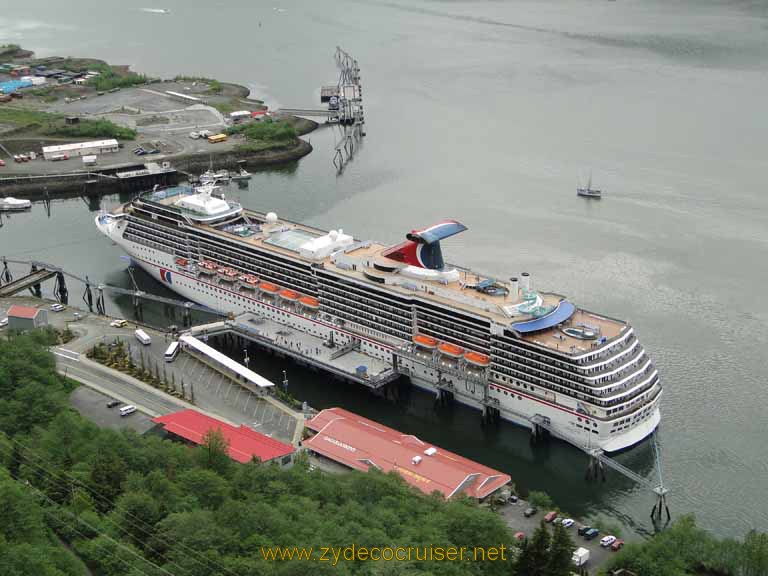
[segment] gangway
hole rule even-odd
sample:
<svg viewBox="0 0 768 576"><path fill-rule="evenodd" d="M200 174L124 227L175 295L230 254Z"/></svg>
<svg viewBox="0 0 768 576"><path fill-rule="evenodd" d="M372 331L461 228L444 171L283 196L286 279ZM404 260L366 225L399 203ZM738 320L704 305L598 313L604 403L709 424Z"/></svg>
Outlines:
<svg viewBox="0 0 768 576"><path fill-rule="evenodd" d="M663 484L661 457L655 431L650 438L652 446L657 474L657 481L652 481L642 476L605 454L602 449L593 447L570 435L558 430L551 422L549 418L536 414L530 419L534 436L538 435L540 429L544 429L580 449L591 457L587 472L587 478L597 478L598 473L602 474L604 480L604 466L612 469L652 492L656 495L656 501L650 515L655 525L661 521L663 509L666 513L667 523L672 518L666 501L666 497L669 491Z"/></svg>

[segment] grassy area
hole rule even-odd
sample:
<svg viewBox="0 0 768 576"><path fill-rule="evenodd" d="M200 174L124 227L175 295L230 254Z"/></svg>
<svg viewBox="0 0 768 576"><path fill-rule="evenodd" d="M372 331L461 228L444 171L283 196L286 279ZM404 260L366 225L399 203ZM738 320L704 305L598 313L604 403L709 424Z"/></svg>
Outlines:
<svg viewBox="0 0 768 576"><path fill-rule="evenodd" d="M0 111L0 124L8 124L16 126L21 130L51 135L92 138L90 137L108 137L126 140L131 140L135 138L136 132L129 128L123 127L106 120L81 120L79 124L69 125L65 124L63 115L56 114L20 108L12 108L2 107Z"/></svg>
<svg viewBox="0 0 768 576"><path fill-rule="evenodd" d="M227 115L232 112L242 109L242 105L238 105L238 103L234 100L226 102L213 102L209 104L223 114Z"/></svg>
<svg viewBox="0 0 768 576"><path fill-rule="evenodd" d="M227 135L243 134L247 141L287 142L294 140L297 136L295 129L291 124L285 121L274 121L269 118L261 122L249 122L233 126L227 129Z"/></svg>
<svg viewBox="0 0 768 576"><path fill-rule="evenodd" d="M109 71L89 80L87 84L99 91L106 91L111 89L128 87L139 84L144 84L148 82L148 78L142 74L129 73L125 75L117 75L110 69Z"/></svg>

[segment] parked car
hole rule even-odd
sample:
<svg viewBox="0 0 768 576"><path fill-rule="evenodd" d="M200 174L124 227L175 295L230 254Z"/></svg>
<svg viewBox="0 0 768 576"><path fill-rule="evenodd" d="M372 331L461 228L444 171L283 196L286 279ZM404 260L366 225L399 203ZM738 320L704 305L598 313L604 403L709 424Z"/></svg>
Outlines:
<svg viewBox="0 0 768 576"><path fill-rule="evenodd" d="M569 518L566 518L562 520L562 525L564 528L568 528L574 525L574 520Z"/></svg>
<svg viewBox="0 0 768 576"><path fill-rule="evenodd" d="M514 534L514 538L519 541L521 541L525 539L525 533L521 531L519 531Z"/></svg>
<svg viewBox="0 0 768 576"><path fill-rule="evenodd" d="M7 317L5 318L0 319L0 328L2 328L8 325L8 319Z"/></svg>
<svg viewBox="0 0 768 576"><path fill-rule="evenodd" d="M120 328L126 326L127 322L126 320L122 319L116 319L111 322L110 321L110 326L113 327Z"/></svg>
<svg viewBox="0 0 768 576"><path fill-rule="evenodd" d="M582 526L578 528L578 535L582 536L586 534L588 531L592 529L592 527L590 526Z"/></svg>
<svg viewBox="0 0 768 576"><path fill-rule="evenodd" d="M59 303L56 303L51 305L50 309L54 312L60 312L64 310L65 310L65 306Z"/></svg>
<svg viewBox="0 0 768 576"><path fill-rule="evenodd" d="M5 161L1 159L0 160L0 167L5 167L6 165Z"/></svg>
<svg viewBox="0 0 768 576"><path fill-rule="evenodd" d="M587 531L584 535L585 540L591 540L598 536L599 534L599 530L595 528L591 528L591 529Z"/></svg>
<svg viewBox="0 0 768 576"><path fill-rule="evenodd" d="M528 507L524 512L524 517L528 518L533 516L537 513L537 509L534 507Z"/></svg>
<svg viewBox="0 0 768 576"><path fill-rule="evenodd" d="M109 408L113 408L119 405L120 403L120 401L116 400L111 400L106 403L106 407Z"/></svg>
<svg viewBox="0 0 768 576"><path fill-rule="evenodd" d="M511 503L517 503L518 501L518 496L514 495L511 495L508 501Z"/></svg>
<svg viewBox="0 0 768 576"><path fill-rule="evenodd" d="M557 516L557 512L553 511L549 511L544 517L544 521L548 523L551 523Z"/></svg>
<svg viewBox="0 0 768 576"><path fill-rule="evenodd" d="M611 550L613 551L617 551L621 549L624 545L624 541L620 539L617 539L611 546Z"/></svg>
<svg viewBox="0 0 768 576"><path fill-rule="evenodd" d="M611 535L606 535L601 539L600 544L601 546L606 548L610 546L617 540L615 536Z"/></svg>

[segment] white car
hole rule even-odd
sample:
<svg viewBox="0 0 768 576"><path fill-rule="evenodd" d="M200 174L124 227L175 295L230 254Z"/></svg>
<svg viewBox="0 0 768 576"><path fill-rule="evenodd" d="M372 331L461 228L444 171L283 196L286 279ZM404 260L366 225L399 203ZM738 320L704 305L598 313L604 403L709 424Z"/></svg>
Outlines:
<svg viewBox="0 0 768 576"><path fill-rule="evenodd" d="M123 319L117 319L110 322L110 326L113 327L120 328L126 326L127 322Z"/></svg>
<svg viewBox="0 0 768 576"><path fill-rule="evenodd" d="M616 541L616 537L612 535L607 535L601 539L600 544L602 547L606 547L606 548L610 546Z"/></svg>
<svg viewBox="0 0 768 576"><path fill-rule="evenodd" d="M5 318L0 319L0 328L2 328L8 325L8 319L7 317Z"/></svg>
<svg viewBox="0 0 768 576"><path fill-rule="evenodd" d="M562 525L564 528L568 528L574 524L574 520L569 518L567 518L562 521Z"/></svg>
<svg viewBox="0 0 768 576"><path fill-rule="evenodd" d="M60 312L64 310L65 310L65 306L59 303L54 303L56 304L51 305L50 309L54 312Z"/></svg>

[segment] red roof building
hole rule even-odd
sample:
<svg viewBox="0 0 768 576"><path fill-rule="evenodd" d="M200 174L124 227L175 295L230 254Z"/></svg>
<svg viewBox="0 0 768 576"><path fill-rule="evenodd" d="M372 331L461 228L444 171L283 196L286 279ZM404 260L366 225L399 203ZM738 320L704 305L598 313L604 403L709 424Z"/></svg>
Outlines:
<svg viewBox="0 0 768 576"><path fill-rule="evenodd" d="M8 310L8 321L9 329L23 331L38 328L47 325L48 321L47 316L47 311L43 309L18 305L12 305Z"/></svg>
<svg viewBox="0 0 768 576"><path fill-rule="evenodd" d="M312 419L306 422L305 426L316 434L303 442L303 446L314 452L354 469L366 471L373 466L385 472L396 471L406 482L428 494L438 490L448 499L459 493L478 499L484 499L508 483L512 478L508 475L427 443L412 435L405 434L340 408L330 408L322 411Z"/></svg>
<svg viewBox="0 0 768 576"><path fill-rule="evenodd" d="M277 461L282 465L289 463L294 450L293 446L273 439L243 425L236 427L191 409L181 411L154 418L153 422L163 425L165 430L170 433L198 445L202 444L205 434L210 430L220 430L229 446L229 455L233 460L243 463L250 462L254 457L263 462Z"/></svg>

